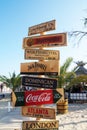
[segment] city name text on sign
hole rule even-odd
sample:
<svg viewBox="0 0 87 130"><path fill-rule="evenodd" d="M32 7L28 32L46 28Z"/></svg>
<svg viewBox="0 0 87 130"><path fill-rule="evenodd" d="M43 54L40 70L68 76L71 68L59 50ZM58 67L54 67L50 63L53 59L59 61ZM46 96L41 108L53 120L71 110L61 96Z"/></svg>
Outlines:
<svg viewBox="0 0 87 130"><path fill-rule="evenodd" d="M34 90L30 91L18 92L12 92L12 102L13 106L23 106L38 105L51 104L56 103L61 100L64 100L64 92L63 88L59 88L57 89L53 89L55 90L50 89L42 90L38 90L34 91L36 90L32 91Z"/></svg>
<svg viewBox="0 0 87 130"><path fill-rule="evenodd" d="M50 21L43 23L30 27L29 27L28 31L28 35L32 35L44 32L52 30L55 30L55 22L57 21L53 20L51 21Z"/></svg>
<svg viewBox="0 0 87 130"><path fill-rule="evenodd" d="M34 87L39 88L43 88L56 89L58 85L57 84L57 79L45 78L44 78L40 77L42 78L38 77L24 76L21 77L22 81L22 85L25 86Z"/></svg>
<svg viewBox="0 0 87 130"><path fill-rule="evenodd" d="M56 114L55 109L51 108L47 108L35 107L36 106L32 107L28 106L23 106L22 109L22 114L23 116L34 117L42 118L47 119L56 119Z"/></svg>
<svg viewBox="0 0 87 130"><path fill-rule="evenodd" d="M30 46L32 48L33 47L37 47L35 48L42 47L49 47L62 46L66 46L67 44L67 34L65 33L60 33L56 34L51 34L39 36L33 37L27 37L23 39L23 49L30 49Z"/></svg>
<svg viewBox="0 0 87 130"><path fill-rule="evenodd" d="M59 60L60 59L60 55L59 51L55 50L47 50L33 49L25 49L25 53L24 57L25 59L36 60Z"/></svg>
<svg viewBox="0 0 87 130"><path fill-rule="evenodd" d="M23 121L22 124L22 130L58 130L59 126L59 121L57 120L54 120L50 121Z"/></svg>
<svg viewBox="0 0 87 130"><path fill-rule="evenodd" d="M20 65L20 74L28 74L33 75L31 74L36 75L54 75L55 76L59 75L60 71L59 65L59 61L57 60L51 60L53 61L49 60L51 61L44 61L36 62L22 63Z"/></svg>

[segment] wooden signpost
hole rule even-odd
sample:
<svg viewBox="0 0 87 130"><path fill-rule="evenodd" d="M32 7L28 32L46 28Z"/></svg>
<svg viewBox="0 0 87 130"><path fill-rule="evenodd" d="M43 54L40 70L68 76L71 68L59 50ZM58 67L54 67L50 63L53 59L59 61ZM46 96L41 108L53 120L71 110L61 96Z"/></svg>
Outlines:
<svg viewBox="0 0 87 130"><path fill-rule="evenodd" d="M33 49L25 49L25 53L24 57L25 59L36 60L59 60L60 58L60 56L59 51L55 50L47 50Z"/></svg>
<svg viewBox="0 0 87 130"><path fill-rule="evenodd" d="M23 39L23 49L30 49L31 46L31 48L34 47L36 48L41 47L49 47L62 46L66 46L67 44L67 37L66 39L67 35L66 33L59 33L57 34L51 34L39 36L33 37L27 37Z"/></svg>
<svg viewBox="0 0 87 130"><path fill-rule="evenodd" d="M24 74L37 75L52 75L57 76L60 72L59 65L59 61L57 60L53 60L55 61L45 61L35 62L23 63L22 62L20 67L21 71L20 69L20 74Z"/></svg>
<svg viewBox="0 0 87 130"><path fill-rule="evenodd" d="M29 76L22 76L21 80L22 78L22 85L25 86L33 87L38 88L45 88L52 89L56 89L58 85L57 83L57 79L45 78L39 77L35 77L31 76L33 77Z"/></svg>
<svg viewBox="0 0 87 130"><path fill-rule="evenodd" d="M22 126L22 130L58 130L59 126L59 121L58 120L55 120L51 121L23 121Z"/></svg>
<svg viewBox="0 0 87 130"><path fill-rule="evenodd" d="M30 27L29 26L28 35L32 35L44 32L46 31L55 30L55 22L57 21L54 20L50 21L43 23Z"/></svg>
<svg viewBox="0 0 87 130"><path fill-rule="evenodd" d="M67 33L61 33L44 35L44 32L52 30L56 29L55 28L55 20L54 20L47 22L37 25L28 28L28 37L25 37L23 40L23 44L22 48L25 49L25 59L35 60L39 60L39 62L35 62L23 63L20 64L20 72L22 81L22 85L25 86L31 87L35 87L38 89L37 90L18 92L12 92L12 102L13 106L18 107L22 107L22 115L25 116L32 117L36 117L36 120L39 120L37 121L23 121L22 126L22 130L58 130L59 126L59 121L55 120L44 121L40 121L39 122L40 118L49 119L55 119L56 117L55 113L55 109L49 108L45 108L41 107L42 105L53 104L58 102L59 101L64 100L64 90L65 89L61 88L56 89L57 85L57 81L56 79L41 77L44 76L58 76L60 73L60 67L59 63L60 59L60 55L59 51L49 50L43 50L44 47L48 48L51 47L66 46L67 44ZM39 32L40 36L33 36L31 37L30 35L38 34ZM38 77L33 76L35 75L38 75ZM44 90L40 90L43 88L45 88Z"/></svg>
<svg viewBox="0 0 87 130"><path fill-rule="evenodd" d="M12 92L12 100L13 106L17 107L18 106L24 106L37 105L52 104L56 103L60 100L64 100L64 92L63 88L59 88L61 89L56 89L52 90L52 89L41 90L31 91L17 92Z"/></svg>
<svg viewBox="0 0 87 130"><path fill-rule="evenodd" d="M25 106L23 107L22 108L22 114L23 116L34 117L38 118L51 119L55 119L56 117L55 109L51 108L45 108L37 107L33 106L35 107Z"/></svg>

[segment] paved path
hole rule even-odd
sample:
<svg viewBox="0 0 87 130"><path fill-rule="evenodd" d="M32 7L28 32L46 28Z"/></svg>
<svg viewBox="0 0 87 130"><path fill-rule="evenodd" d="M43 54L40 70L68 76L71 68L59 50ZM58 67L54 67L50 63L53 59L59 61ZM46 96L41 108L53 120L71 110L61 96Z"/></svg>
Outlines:
<svg viewBox="0 0 87 130"><path fill-rule="evenodd" d="M56 116L56 120L59 120L59 130L87 130L87 104L69 104L69 108L68 113L64 114L57 114ZM8 101L4 102L0 101L0 130L13 130L18 129L16 130L21 130L22 121L36 120L36 118L24 117L21 115L21 107L17 107L13 108L10 109L10 111L9 113L7 108L8 104ZM55 105L50 105L50 107L54 107L56 109ZM42 119L40 120L44 120L46 119Z"/></svg>

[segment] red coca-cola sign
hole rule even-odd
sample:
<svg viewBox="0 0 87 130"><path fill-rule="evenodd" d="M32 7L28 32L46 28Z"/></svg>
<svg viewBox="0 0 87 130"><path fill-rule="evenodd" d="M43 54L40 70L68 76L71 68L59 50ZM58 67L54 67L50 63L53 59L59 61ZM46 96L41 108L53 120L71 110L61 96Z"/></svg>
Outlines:
<svg viewBox="0 0 87 130"><path fill-rule="evenodd" d="M51 90L53 89L39 90L30 91L18 92L12 92L12 101L14 106L23 106L38 105L51 104L55 103L61 98L63 101L64 99L64 95L63 97L64 93L64 92L62 88L57 89L55 90L56 89Z"/></svg>
<svg viewBox="0 0 87 130"><path fill-rule="evenodd" d="M52 90L40 90L36 91L26 91L25 94L25 105L27 106L31 105L35 105L48 104L52 104L53 102L53 97Z"/></svg>

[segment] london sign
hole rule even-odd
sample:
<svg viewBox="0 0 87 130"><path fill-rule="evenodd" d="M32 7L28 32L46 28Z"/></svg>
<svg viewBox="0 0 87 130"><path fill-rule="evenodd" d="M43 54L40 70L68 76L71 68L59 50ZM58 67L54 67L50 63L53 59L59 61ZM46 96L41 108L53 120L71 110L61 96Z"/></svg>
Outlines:
<svg viewBox="0 0 87 130"><path fill-rule="evenodd" d="M54 120L50 121L23 121L22 124L22 130L58 130L59 126L59 121L57 120Z"/></svg>

